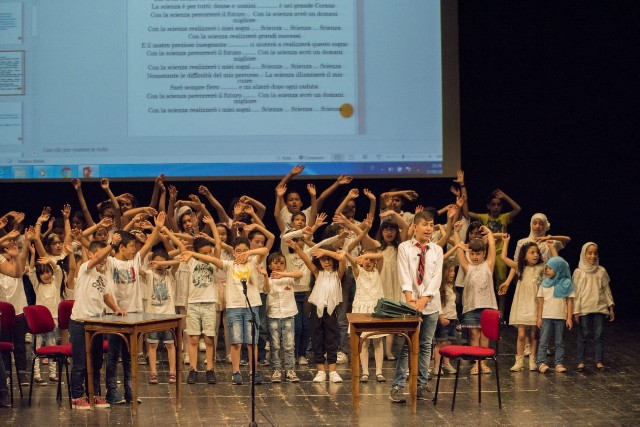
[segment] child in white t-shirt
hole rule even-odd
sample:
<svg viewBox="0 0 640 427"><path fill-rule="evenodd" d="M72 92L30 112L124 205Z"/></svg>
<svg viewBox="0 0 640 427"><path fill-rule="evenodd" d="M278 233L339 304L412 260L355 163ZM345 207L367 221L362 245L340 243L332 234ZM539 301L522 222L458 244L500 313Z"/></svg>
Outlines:
<svg viewBox="0 0 640 427"><path fill-rule="evenodd" d="M267 262L271 274L268 280L263 281L263 291L268 294L266 311L269 330L271 338L271 364L273 368L271 381L275 383L281 382L282 378L280 351L282 347L284 356L284 366L286 381L293 382L300 382L294 370L295 360L295 329L294 318L298 311L294 293L294 282L303 276L302 271L286 271L286 259L282 253L277 252L269 255Z"/></svg>

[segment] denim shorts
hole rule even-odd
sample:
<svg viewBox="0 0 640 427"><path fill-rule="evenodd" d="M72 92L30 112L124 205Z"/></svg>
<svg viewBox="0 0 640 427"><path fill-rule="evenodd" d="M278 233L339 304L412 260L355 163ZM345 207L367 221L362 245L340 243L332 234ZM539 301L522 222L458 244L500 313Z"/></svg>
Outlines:
<svg viewBox="0 0 640 427"><path fill-rule="evenodd" d="M436 335L436 340L441 342L448 341L456 341L457 339L456 328L458 323L457 319L449 319L450 323L445 326L438 323L436 330L435 337Z"/></svg>
<svg viewBox="0 0 640 427"><path fill-rule="evenodd" d="M165 344L174 344L174 338L172 332L167 330L168 331L155 332L151 332L147 334L147 342L150 343L157 344L161 340Z"/></svg>
<svg viewBox="0 0 640 427"><path fill-rule="evenodd" d="M226 308L227 320L230 342L232 344L252 344L251 323L252 317L249 308ZM252 311L254 312L256 321L255 342L257 345L259 333L258 329L260 325L259 308L253 306Z"/></svg>
<svg viewBox="0 0 640 427"><path fill-rule="evenodd" d="M481 314L486 308L479 308L462 314L462 323L464 327L471 328L476 328L480 327L480 320Z"/></svg>

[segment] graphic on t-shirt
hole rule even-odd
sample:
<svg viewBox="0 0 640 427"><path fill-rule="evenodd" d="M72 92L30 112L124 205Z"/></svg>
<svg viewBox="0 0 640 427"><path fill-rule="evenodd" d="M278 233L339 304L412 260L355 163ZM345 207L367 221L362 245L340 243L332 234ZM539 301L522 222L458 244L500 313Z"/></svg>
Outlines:
<svg viewBox="0 0 640 427"><path fill-rule="evenodd" d="M136 281L136 275L134 267L130 267L129 269L120 269L114 268L112 277L115 284L120 284L120 285L132 283Z"/></svg>
<svg viewBox="0 0 640 427"><path fill-rule="evenodd" d="M192 272L192 280L194 287L199 288L205 288L212 284L214 280L213 273L213 268L210 264L198 262L194 268Z"/></svg>
<svg viewBox="0 0 640 427"><path fill-rule="evenodd" d="M165 304L171 300L170 296L168 286L164 278L163 278L158 282L154 282L151 297L151 306L161 306Z"/></svg>
<svg viewBox="0 0 640 427"><path fill-rule="evenodd" d="M93 281L92 286L98 290L101 294L104 294L105 292L105 281L103 277L102 276L98 276L94 282Z"/></svg>
<svg viewBox="0 0 640 427"><path fill-rule="evenodd" d="M503 228L503 223L498 219L496 219L488 218L486 226L490 229L492 233L500 233L504 231Z"/></svg>

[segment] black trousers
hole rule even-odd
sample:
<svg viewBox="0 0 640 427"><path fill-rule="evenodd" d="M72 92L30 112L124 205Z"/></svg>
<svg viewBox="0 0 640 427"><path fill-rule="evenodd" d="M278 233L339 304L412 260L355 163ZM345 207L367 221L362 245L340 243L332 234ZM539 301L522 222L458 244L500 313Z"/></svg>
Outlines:
<svg viewBox="0 0 640 427"><path fill-rule="evenodd" d="M312 347L314 355L314 360L316 364L323 364L325 361L325 352L327 355L327 360L329 364L335 364L337 361L337 353L339 341L338 313L341 307L342 303L336 307L330 316L325 307L322 317L318 317L317 312L317 307L314 305L311 306L311 333Z"/></svg>

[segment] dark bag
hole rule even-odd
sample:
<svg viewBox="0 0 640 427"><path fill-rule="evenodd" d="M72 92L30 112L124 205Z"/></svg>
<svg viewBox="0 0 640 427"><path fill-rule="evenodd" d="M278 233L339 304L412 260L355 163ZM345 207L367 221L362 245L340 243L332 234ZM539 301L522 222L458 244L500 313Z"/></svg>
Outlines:
<svg viewBox="0 0 640 427"><path fill-rule="evenodd" d="M391 318L412 317L420 314L414 307L408 304L401 302L385 298L380 298L378 301L373 313L371 317L382 318Z"/></svg>

